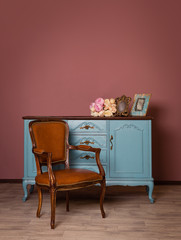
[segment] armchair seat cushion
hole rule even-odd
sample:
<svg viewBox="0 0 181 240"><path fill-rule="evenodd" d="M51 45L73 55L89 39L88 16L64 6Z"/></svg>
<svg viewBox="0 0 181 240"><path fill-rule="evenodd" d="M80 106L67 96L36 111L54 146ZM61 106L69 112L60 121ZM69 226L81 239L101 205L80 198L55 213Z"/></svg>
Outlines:
<svg viewBox="0 0 181 240"><path fill-rule="evenodd" d="M101 181L103 178L100 174L96 173L96 172L85 169L63 169L65 170L60 170L54 171L54 173L56 181L56 186L58 187L70 185L74 185L84 183L90 183L98 181ZM36 176L35 180L38 185L50 186L49 177L48 172L43 173L43 174Z"/></svg>

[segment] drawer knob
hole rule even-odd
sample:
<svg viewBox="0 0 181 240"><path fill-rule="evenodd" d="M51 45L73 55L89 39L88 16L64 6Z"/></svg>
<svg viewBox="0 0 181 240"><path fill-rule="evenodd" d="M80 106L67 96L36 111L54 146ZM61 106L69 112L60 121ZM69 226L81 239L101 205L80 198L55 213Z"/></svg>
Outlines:
<svg viewBox="0 0 181 240"><path fill-rule="evenodd" d="M90 144L94 144L95 143L88 140L87 140L83 142L80 142L80 144L86 144L86 145Z"/></svg>
<svg viewBox="0 0 181 240"><path fill-rule="evenodd" d="M82 159L87 159L87 160L91 158L92 159L93 159L95 158L88 155L83 156L85 157L79 157Z"/></svg>
<svg viewBox="0 0 181 240"><path fill-rule="evenodd" d="M89 128L94 129L94 127L92 126L86 125L82 127L80 127L80 129L84 129L88 130Z"/></svg>

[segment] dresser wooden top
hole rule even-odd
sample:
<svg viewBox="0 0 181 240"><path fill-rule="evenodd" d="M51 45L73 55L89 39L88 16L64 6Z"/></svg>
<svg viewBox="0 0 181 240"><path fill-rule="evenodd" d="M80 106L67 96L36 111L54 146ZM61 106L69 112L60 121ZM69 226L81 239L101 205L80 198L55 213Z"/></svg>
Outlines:
<svg viewBox="0 0 181 240"><path fill-rule="evenodd" d="M139 116L135 117L130 116L126 117L100 117L84 116L23 116L22 118L25 120L29 120L33 119L40 120L44 120L48 121L49 120L64 120L62 119L69 120L153 120L153 117L149 116Z"/></svg>

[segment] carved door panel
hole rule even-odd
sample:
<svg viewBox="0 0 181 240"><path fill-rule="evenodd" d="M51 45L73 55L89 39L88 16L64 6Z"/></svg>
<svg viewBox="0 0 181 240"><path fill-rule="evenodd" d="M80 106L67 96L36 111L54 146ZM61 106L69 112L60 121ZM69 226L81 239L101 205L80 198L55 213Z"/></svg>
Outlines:
<svg viewBox="0 0 181 240"><path fill-rule="evenodd" d="M110 149L110 177L113 178L129 179L142 178L147 178L151 176L151 153L150 148L151 150L150 141L151 121L135 120L126 120L118 121L114 120L110 122L110 140L112 137L112 149Z"/></svg>

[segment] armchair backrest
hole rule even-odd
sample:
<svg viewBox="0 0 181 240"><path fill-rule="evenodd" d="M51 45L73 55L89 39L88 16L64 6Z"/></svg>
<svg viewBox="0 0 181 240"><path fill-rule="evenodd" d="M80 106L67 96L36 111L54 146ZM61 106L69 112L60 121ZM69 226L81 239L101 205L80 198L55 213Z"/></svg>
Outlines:
<svg viewBox="0 0 181 240"><path fill-rule="evenodd" d="M42 150L45 152L51 152L52 154L52 163L55 162L64 161L68 160L68 155L67 157L68 152L67 148L68 142L69 130L68 125L66 122L62 121L56 121L58 120L52 121L37 121L39 120L30 122L29 127L30 134L33 146L33 148L40 150Z"/></svg>

